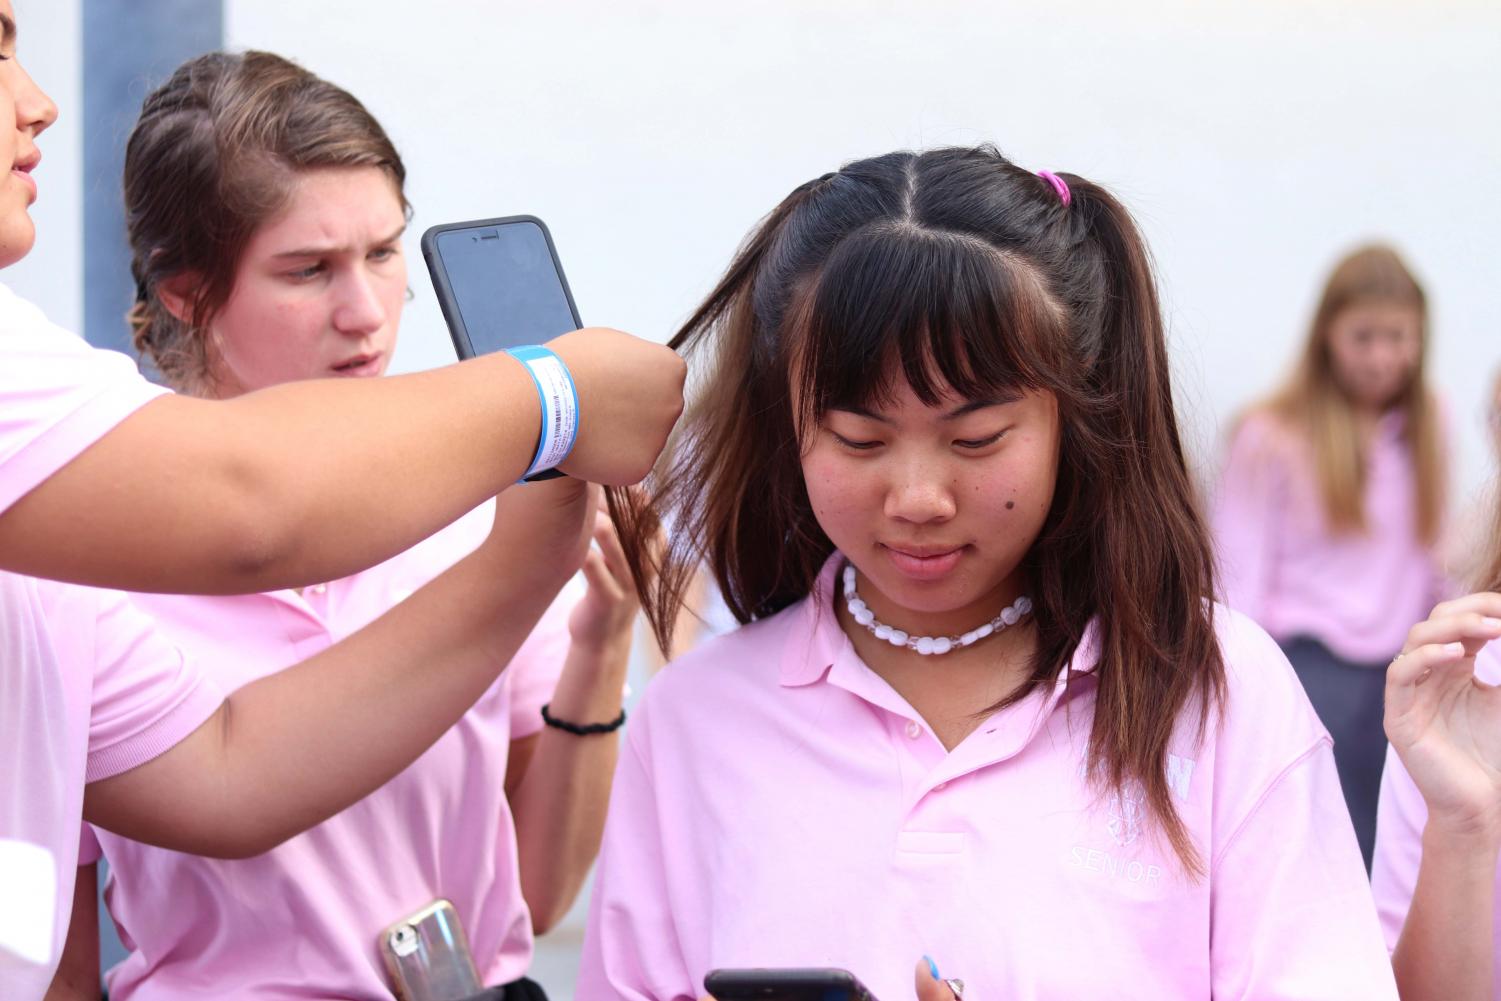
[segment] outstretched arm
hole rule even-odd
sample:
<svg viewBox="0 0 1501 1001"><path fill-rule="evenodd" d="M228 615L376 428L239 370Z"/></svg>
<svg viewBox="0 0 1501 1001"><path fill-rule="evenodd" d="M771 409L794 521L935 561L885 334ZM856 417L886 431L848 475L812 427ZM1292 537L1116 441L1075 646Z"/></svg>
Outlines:
<svg viewBox="0 0 1501 1001"><path fill-rule="evenodd" d="M235 691L209 720L167 752L122 774L89 784L85 798L84 819L130 838L180 851L220 857L246 857L258 854L353 803L391 778L430 746L489 687L582 558L592 523L592 492L579 481L565 479L509 490L498 502L493 534L478 550L366 628L319 655Z"/></svg>
<svg viewBox="0 0 1501 1001"><path fill-rule="evenodd" d="M529 373L510 356L492 355L424 373L373 380L325 380L281 385L224 402L169 396L150 401L0 515L0 569L93 585L189 593L233 593L302 585L347 575L400 552L513 483L531 460L540 425L540 406ZM567 334L548 344L571 370L580 401L579 438L563 471L594 482L622 484L644 477L680 411L684 365L670 350L615 331L591 329Z"/></svg>

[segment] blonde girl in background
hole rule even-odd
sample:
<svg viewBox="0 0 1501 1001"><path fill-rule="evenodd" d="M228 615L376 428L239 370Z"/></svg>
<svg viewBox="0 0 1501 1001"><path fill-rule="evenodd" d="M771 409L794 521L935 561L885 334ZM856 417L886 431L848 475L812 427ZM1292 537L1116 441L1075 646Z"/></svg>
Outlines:
<svg viewBox="0 0 1501 1001"><path fill-rule="evenodd" d="M1348 254L1333 269L1320 298L1301 360L1285 387L1243 416L1234 432L1212 512L1226 604L1258 621L1282 645L1333 740L1340 779L1366 862L1370 864L1385 740L1381 724L1386 665L1401 647L1407 625L1424 617L1446 590L1436 549L1446 510L1447 443L1438 403L1425 378L1424 361L1429 337L1426 295L1400 256L1390 248L1373 244Z"/></svg>

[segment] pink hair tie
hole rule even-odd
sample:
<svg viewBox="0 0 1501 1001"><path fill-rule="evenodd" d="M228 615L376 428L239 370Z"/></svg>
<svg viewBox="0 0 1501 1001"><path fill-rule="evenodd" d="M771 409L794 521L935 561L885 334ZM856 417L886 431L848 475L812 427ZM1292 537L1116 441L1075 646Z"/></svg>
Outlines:
<svg viewBox="0 0 1501 1001"><path fill-rule="evenodd" d="M1065 181L1055 173L1047 170L1037 171L1038 176L1048 181L1057 193L1066 208L1071 204L1071 193Z"/></svg>

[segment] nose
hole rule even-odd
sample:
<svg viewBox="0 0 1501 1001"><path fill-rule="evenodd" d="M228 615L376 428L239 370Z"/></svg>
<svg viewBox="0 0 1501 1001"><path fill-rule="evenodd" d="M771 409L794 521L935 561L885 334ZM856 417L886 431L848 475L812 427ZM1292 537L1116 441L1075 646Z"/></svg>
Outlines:
<svg viewBox="0 0 1501 1001"><path fill-rule="evenodd" d="M915 457L896 464L887 489L884 512L888 518L917 525L944 522L953 518L956 512L956 500L952 477L943 463Z"/></svg>
<svg viewBox="0 0 1501 1001"><path fill-rule="evenodd" d="M58 107L22 68L16 66L20 79L14 93L18 130L26 132L34 138L53 124L58 116Z"/></svg>
<svg viewBox="0 0 1501 1001"><path fill-rule="evenodd" d="M387 319L386 310L369 275L360 270L345 276L345 280L340 283L340 298L333 315L333 323L336 330L351 337L363 337L376 332L384 325Z"/></svg>
<svg viewBox="0 0 1501 1001"><path fill-rule="evenodd" d="M1403 378L1416 364L1416 359L1409 346L1396 339L1382 341L1376 345L1369 356L1371 365L1384 378L1394 380Z"/></svg>

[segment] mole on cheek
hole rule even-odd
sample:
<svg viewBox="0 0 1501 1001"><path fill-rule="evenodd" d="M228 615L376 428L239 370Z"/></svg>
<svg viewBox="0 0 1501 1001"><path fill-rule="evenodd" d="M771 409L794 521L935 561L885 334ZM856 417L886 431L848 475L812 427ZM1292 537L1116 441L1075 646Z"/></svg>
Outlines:
<svg viewBox="0 0 1501 1001"><path fill-rule="evenodd" d="M1015 501L1006 501L1006 509L1010 510L1014 509L1015 505Z"/></svg>

